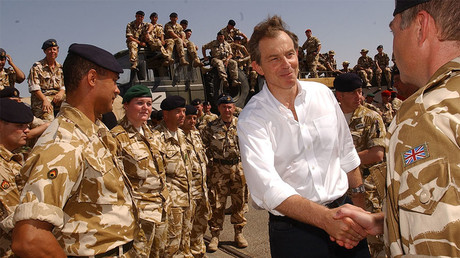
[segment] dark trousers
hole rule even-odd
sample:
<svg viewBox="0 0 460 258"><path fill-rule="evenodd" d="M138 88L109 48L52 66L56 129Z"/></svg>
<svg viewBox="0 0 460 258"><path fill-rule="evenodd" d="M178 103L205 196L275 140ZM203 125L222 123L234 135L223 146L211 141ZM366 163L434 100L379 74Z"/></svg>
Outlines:
<svg viewBox="0 0 460 258"><path fill-rule="evenodd" d="M331 241L327 232L314 226L300 222L285 216L276 216L270 213L269 224L269 236L271 255L274 258L280 258L284 257L289 258L296 257L370 257L370 255L366 239L363 239L354 249L347 249ZM346 202L351 202L348 197Z"/></svg>

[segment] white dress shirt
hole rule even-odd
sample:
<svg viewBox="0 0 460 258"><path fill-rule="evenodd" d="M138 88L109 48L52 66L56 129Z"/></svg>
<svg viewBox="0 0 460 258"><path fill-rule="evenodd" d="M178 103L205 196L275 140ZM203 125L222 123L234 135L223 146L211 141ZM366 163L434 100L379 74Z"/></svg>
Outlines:
<svg viewBox="0 0 460 258"><path fill-rule="evenodd" d="M239 116L238 131L243 168L251 196L256 205L276 215L282 215L274 209L290 196L298 195L320 204L327 204L344 195L348 188L348 179L346 173L354 169L360 165L360 159L354 147L353 141L346 121L335 97L329 88L319 83L298 81L299 92L294 103L298 121L294 119L292 112L277 100L271 93L265 84L261 92L252 97Z"/></svg>

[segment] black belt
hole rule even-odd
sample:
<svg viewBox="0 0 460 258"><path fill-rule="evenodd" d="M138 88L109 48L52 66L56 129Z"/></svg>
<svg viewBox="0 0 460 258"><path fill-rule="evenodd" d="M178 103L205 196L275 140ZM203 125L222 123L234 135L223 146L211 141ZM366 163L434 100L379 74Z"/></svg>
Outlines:
<svg viewBox="0 0 460 258"><path fill-rule="evenodd" d="M133 241L131 241L129 242L124 244L121 249L122 249L120 253L119 248L121 246L118 246L104 253L95 255L94 257L96 258L100 258L116 256L120 256L129 251L133 246ZM68 258L77 258L77 257L81 258L82 256L72 256L68 256ZM89 256L83 256L84 257L91 257Z"/></svg>
<svg viewBox="0 0 460 258"><path fill-rule="evenodd" d="M220 163L218 164L225 165L235 165L239 163L240 162L240 158L228 159L219 159L213 158L213 162Z"/></svg>
<svg viewBox="0 0 460 258"><path fill-rule="evenodd" d="M346 192L344 195L338 198L330 203L325 205L327 207L331 209L336 208L344 204L346 200L347 196Z"/></svg>

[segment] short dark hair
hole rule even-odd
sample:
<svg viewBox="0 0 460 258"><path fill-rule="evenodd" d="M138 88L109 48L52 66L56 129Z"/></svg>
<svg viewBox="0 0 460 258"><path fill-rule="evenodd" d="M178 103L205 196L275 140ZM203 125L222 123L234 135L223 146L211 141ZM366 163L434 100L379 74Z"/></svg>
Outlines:
<svg viewBox="0 0 460 258"><path fill-rule="evenodd" d="M71 93L77 89L80 82L85 74L87 74L93 68L98 74L105 75L107 74L108 70L105 69L87 60L76 54L69 52L63 64L64 83L66 90L66 94Z"/></svg>
<svg viewBox="0 0 460 258"><path fill-rule="evenodd" d="M152 12L154 13L151 13L149 18L156 17L158 17L158 14L156 12Z"/></svg>
<svg viewBox="0 0 460 258"><path fill-rule="evenodd" d="M285 32L292 40L294 45L294 49L298 50L298 37L292 32L287 29L287 26L281 18L282 17L276 16L269 17L254 27L254 30L249 41L248 48L252 61L254 61L259 65L261 61L261 55L259 47L259 43L262 39L267 37L272 38L276 37L280 32Z"/></svg>

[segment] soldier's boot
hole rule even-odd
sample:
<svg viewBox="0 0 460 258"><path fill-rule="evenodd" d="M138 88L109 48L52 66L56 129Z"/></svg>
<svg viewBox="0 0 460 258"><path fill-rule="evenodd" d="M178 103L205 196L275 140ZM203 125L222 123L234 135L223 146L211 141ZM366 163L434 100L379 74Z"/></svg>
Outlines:
<svg viewBox="0 0 460 258"><path fill-rule="evenodd" d="M202 67L205 65L197 58L195 58L192 63L192 66L195 67Z"/></svg>
<svg viewBox="0 0 460 258"><path fill-rule="evenodd" d="M189 65L189 63L185 58L183 55L181 58L180 56L180 65L186 66L184 65Z"/></svg>
<svg viewBox="0 0 460 258"><path fill-rule="evenodd" d="M211 233L212 237L207 249L209 252L213 252L217 251L219 242L219 236L220 232L218 232L212 231Z"/></svg>
<svg viewBox="0 0 460 258"><path fill-rule="evenodd" d="M224 78L221 78L222 82L222 86L225 88L227 88L229 85L228 81L226 77L222 77Z"/></svg>
<svg viewBox="0 0 460 258"><path fill-rule="evenodd" d="M241 86L241 82L236 79L233 79L232 81L232 85L233 87L237 87Z"/></svg>
<svg viewBox="0 0 460 258"><path fill-rule="evenodd" d="M244 248L248 246L248 243L244 236L243 237L242 229L237 229L235 226L235 242L238 248Z"/></svg>

